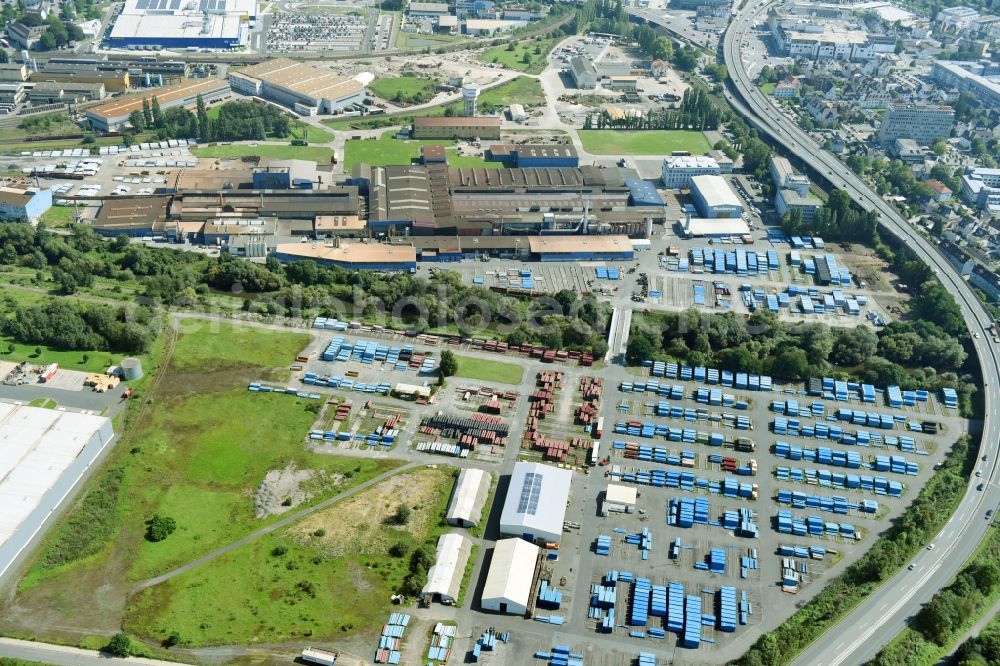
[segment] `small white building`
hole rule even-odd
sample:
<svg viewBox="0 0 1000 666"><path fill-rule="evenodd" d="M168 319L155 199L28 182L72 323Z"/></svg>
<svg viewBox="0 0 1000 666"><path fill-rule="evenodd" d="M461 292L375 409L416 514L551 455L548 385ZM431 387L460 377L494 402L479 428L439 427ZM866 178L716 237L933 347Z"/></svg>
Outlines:
<svg viewBox="0 0 1000 666"><path fill-rule="evenodd" d="M518 615L526 614L531 598L535 571L540 551L540 548L521 539L510 538L498 541L494 550L487 577L482 593L481 607L485 610Z"/></svg>
<svg viewBox="0 0 1000 666"><path fill-rule="evenodd" d="M446 522L451 525L462 527L473 527L479 524L485 504L487 500L491 483L491 475L486 471L475 468L462 469L457 478L446 514Z"/></svg>
<svg viewBox="0 0 1000 666"><path fill-rule="evenodd" d="M453 605L457 602L465 569L471 553L471 541L460 534L452 533L440 535L438 543L435 564L428 570L427 581L421 592L421 596L428 601L436 600L448 605Z"/></svg>
<svg viewBox="0 0 1000 666"><path fill-rule="evenodd" d="M607 516L610 512L621 513L634 513L636 509L638 490L635 486L627 486L615 484L609 484L605 492L601 512L603 516Z"/></svg>
<svg viewBox="0 0 1000 666"><path fill-rule="evenodd" d="M510 104L509 111L510 120L516 122L524 122L527 118L524 106L521 104Z"/></svg>
<svg viewBox="0 0 1000 666"><path fill-rule="evenodd" d="M572 477L571 471L537 463L519 462L514 465L500 521L500 531L502 535L519 537L530 542L560 542Z"/></svg>

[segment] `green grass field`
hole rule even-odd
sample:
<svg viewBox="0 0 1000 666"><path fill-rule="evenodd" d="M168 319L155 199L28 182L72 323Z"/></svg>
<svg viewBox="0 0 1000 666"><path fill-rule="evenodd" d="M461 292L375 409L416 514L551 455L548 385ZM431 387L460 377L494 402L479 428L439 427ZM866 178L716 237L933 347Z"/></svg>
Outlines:
<svg viewBox="0 0 1000 666"><path fill-rule="evenodd" d="M673 151L688 151L693 154L698 155L706 153L711 147L703 132L697 131L673 130L625 131L609 130L580 130L579 135L585 151L599 155L668 155Z"/></svg>
<svg viewBox="0 0 1000 666"><path fill-rule="evenodd" d="M509 50L508 46L497 46L484 51L480 57L481 61L488 63L496 63L510 69L531 74L540 74L547 64L547 57L552 48L561 40L537 38L515 42L513 50ZM526 56L528 61L524 62Z"/></svg>
<svg viewBox="0 0 1000 666"><path fill-rule="evenodd" d="M458 363L458 369L455 376L465 378L511 384L519 384L523 377L523 369L520 365L485 359L456 355L456 359Z"/></svg>
<svg viewBox="0 0 1000 666"><path fill-rule="evenodd" d="M759 85L759 88L765 96L769 96L774 89L775 85L774 83L766 83Z"/></svg>
<svg viewBox="0 0 1000 666"><path fill-rule="evenodd" d="M256 379L283 381L286 365L305 344L308 335L269 331L196 320L185 320L171 363L151 398L156 406L148 411L132 441L135 447L95 478L89 487L101 488L103 476L116 469L123 470L117 502L119 534L113 544L116 549L129 551L126 577L138 581L184 563L229 542L270 521L254 517L253 494L267 471L289 468L318 470L308 485L316 501L393 467L397 462L315 455L307 451L302 441L315 416L318 402L280 394L259 394L246 391L246 382ZM29 586L73 568L75 544L86 536L72 532L64 522L44 548L29 577ZM175 518L178 530L161 542L153 543L142 538L145 520L157 513Z"/></svg>
<svg viewBox="0 0 1000 666"><path fill-rule="evenodd" d="M444 140L404 141L393 138L390 132L377 139L350 139L345 142L344 169L349 172L353 165L359 163L366 163L373 166L398 165L408 165L419 157L421 145L429 144L450 145L452 141Z"/></svg>
<svg viewBox="0 0 1000 666"><path fill-rule="evenodd" d="M433 79L423 78L411 75L381 78L374 80L368 87L374 94L388 101L395 101L415 103L429 101L436 91L437 84Z"/></svg>
<svg viewBox="0 0 1000 666"><path fill-rule="evenodd" d="M268 643L305 638L331 640L358 633L371 633L385 621L390 595L400 585L407 572L409 553L422 544L435 544L439 535L449 529L442 521L454 477L452 468L420 469L387 480L279 532L267 536L138 595L127 610L124 628L149 640L160 640L174 630L181 634L185 646ZM412 509L406 525L398 525L389 517L402 500ZM389 555L391 545L398 548L397 555Z"/></svg>
<svg viewBox="0 0 1000 666"><path fill-rule="evenodd" d="M104 351L67 351L55 350L43 345L35 345L20 343L6 336L0 336L0 360L15 362L26 361L33 365L48 365L56 362L61 368L86 372L104 372L108 367L120 361L124 354ZM31 301L39 301L44 300L44 296L39 293L37 299L31 298L24 301L17 300L25 304ZM12 345L14 352L9 351ZM41 354L35 354L39 349Z"/></svg>
<svg viewBox="0 0 1000 666"><path fill-rule="evenodd" d="M76 212L73 206L64 206L54 205L40 217L40 221L50 228L59 228L72 226L75 222L75 216Z"/></svg>
<svg viewBox="0 0 1000 666"><path fill-rule="evenodd" d="M479 98L479 108L485 112L504 107L516 102L528 107L536 107L544 104L545 98L540 83L535 79L524 77L518 77L491 89L483 91ZM338 119L324 119L323 123L334 129L340 130L357 129L367 129L405 125L410 124L415 116L435 117L444 115L446 109L450 108L459 116L462 110L462 101L448 103L422 109L417 112L370 116L362 118Z"/></svg>
<svg viewBox="0 0 1000 666"><path fill-rule="evenodd" d="M191 151L196 157L215 158L237 158L247 156L256 156L274 159L298 159L315 161L320 164L329 164L333 155L333 150L325 147L263 144L256 145L244 144L220 145L195 148Z"/></svg>

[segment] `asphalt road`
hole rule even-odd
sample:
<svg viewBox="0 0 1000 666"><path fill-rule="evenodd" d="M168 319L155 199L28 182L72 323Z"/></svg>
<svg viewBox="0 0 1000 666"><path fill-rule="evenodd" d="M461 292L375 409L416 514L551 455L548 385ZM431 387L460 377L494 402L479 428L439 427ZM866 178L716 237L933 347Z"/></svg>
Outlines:
<svg viewBox="0 0 1000 666"><path fill-rule="evenodd" d="M861 208L879 212L882 226L911 248L919 258L933 268L944 286L956 298L970 331L981 333L971 340L980 360L985 386L985 408L981 452L988 460L977 465L987 486L983 492L974 490L980 479L973 478L956 512L932 543L933 549L922 552L913 560L914 570L898 573L798 657L795 664L833 666L864 663L905 627L906 623L937 590L948 583L984 537L990 525L984 515L987 509L996 508L1000 499L1000 490L997 461L1000 444L1000 420L995 392L1000 376L997 348L981 330L993 322L968 285L928 239L922 235L832 154L826 152L799 128L782 115L754 85L747 73L740 48L756 18L770 4L766 0L735 14L723 41L724 59L730 74L733 94L727 92L730 101L754 125L791 154L812 167L834 187L846 190Z"/></svg>
<svg viewBox="0 0 1000 666"><path fill-rule="evenodd" d="M59 666L174 666L178 663L134 657L126 659L114 657L102 652L5 638L0 638L0 656L34 661Z"/></svg>

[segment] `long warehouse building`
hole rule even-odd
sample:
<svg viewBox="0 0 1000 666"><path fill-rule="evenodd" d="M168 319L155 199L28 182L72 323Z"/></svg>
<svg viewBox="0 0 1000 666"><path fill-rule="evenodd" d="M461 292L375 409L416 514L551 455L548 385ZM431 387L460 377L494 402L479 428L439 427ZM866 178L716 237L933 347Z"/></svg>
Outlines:
<svg viewBox="0 0 1000 666"><path fill-rule="evenodd" d="M257 12L257 0L127 0L107 37L108 44L113 48L149 47L191 49L230 49L248 44L249 21L255 20Z"/></svg>
<svg viewBox="0 0 1000 666"><path fill-rule="evenodd" d="M522 615L526 613L531 600L534 577L540 551L540 547L517 538L500 539L496 542L481 599L481 605L483 609L502 613Z"/></svg>
<svg viewBox="0 0 1000 666"><path fill-rule="evenodd" d="M572 477L572 471L538 463L518 462L513 469L500 520L500 534L510 536L519 537L529 542L557 543L561 541L563 525Z"/></svg>
<svg viewBox="0 0 1000 666"><path fill-rule="evenodd" d="M95 461L114 436L111 420L100 416L4 403L0 403L0 505L3 509L0 513L0 580L27 549L31 548L67 496L71 494L86 471Z"/></svg>
<svg viewBox="0 0 1000 666"><path fill-rule="evenodd" d="M448 605L454 605L458 599L465 570L471 554L472 546L470 539L456 533L442 534L438 539L435 563L429 569L426 583L422 590L421 595L426 601L436 601Z"/></svg>
<svg viewBox="0 0 1000 666"><path fill-rule="evenodd" d="M228 82L217 79L196 79L181 84L150 90L141 94L124 97L87 109L85 117L93 128L100 131L116 131L126 126L133 111L142 111L143 100L151 100L155 97L162 110L178 107L192 108L196 105L199 94L208 106L231 97L231 90Z"/></svg>
<svg viewBox="0 0 1000 666"><path fill-rule="evenodd" d="M446 514L446 523L461 527L473 527L479 524L489 493L491 482L491 475L482 469L469 468L461 471L456 481L453 492Z"/></svg>
<svg viewBox="0 0 1000 666"><path fill-rule="evenodd" d="M229 72L229 81L234 91L247 95L264 97L285 105L303 115L329 114L349 106L362 103L365 98L365 85L357 78L342 77L332 72L286 58L276 58L236 71Z"/></svg>

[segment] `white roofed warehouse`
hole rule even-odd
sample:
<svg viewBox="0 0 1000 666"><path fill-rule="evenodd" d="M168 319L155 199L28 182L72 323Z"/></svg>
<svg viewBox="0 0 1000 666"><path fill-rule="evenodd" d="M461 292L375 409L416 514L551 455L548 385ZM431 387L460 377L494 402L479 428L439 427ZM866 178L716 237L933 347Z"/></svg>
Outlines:
<svg viewBox="0 0 1000 666"><path fill-rule="evenodd" d="M21 554L32 547L60 506L75 489L81 478L114 436L110 419L100 416L4 403L0 403L0 524L0 579Z"/></svg>
<svg viewBox="0 0 1000 666"><path fill-rule="evenodd" d="M533 543L560 542L572 477L571 471L537 463L517 462L512 473L500 521L500 534L518 537Z"/></svg>
<svg viewBox="0 0 1000 666"><path fill-rule="evenodd" d="M448 605L453 605L457 602L465 569L471 553L472 545L469 539L459 534L442 534L438 539L436 558L435 562L428 571L427 582L422 590L421 595L428 601L435 600Z"/></svg>
<svg viewBox="0 0 1000 666"><path fill-rule="evenodd" d="M699 175L691 178L691 196L698 210L706 218L740 218L743 212L743 207L738 197L722 176L714 175Z"/></svg>
<svg viewBox="0 0 1000 666"><path fill-rule="evenodd" d="M526 613L531 599L535 574L540 548L521 539L510 538L498 541L494 549L486 581L482 592L481 605L482 609L504 613L522 615Z"/></svg>
<svg viewBox="0 0 1000 666"><path fill-rule="evenodd" d="M365 98L365 86L358 78L343 77L332 72L286 58L275 58L228 74L228 79L233 90L245 95L264 97L284 105L303 115L328 114L354 104L361 104Z"/></svg>
<svg viewBox="0 0 1000 666"><path fill-rule="evenodd" d="M456 481L446 515L447 524L463 527L473 527L479 524L488 497L491 481L491 474L481 469L470 468L461 470Z"/></svg>

